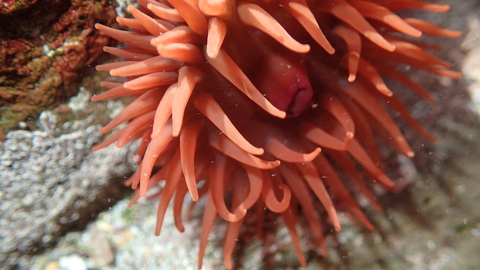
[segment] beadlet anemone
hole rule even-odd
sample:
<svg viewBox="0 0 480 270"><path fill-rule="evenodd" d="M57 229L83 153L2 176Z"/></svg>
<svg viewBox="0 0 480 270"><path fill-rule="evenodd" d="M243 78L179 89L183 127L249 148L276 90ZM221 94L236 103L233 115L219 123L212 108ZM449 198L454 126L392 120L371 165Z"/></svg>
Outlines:
<svg viewBox="0 0 480 270"><path fill-rule="evenodd" d="M228 223L223 248L225 266L232 269L231 257L238 236L247 217L254 219L261 234L266 212L275 213L282 219L291 236L292 244L301 265L306 264L301 248L296 225L300 214L304 217L320 253L327 254L323 233L325 223L339 232L340 224L334 204L343 204L368 230L374 228L357 204L357 196L366 197L374 208L381 209L371 189L374 185L389 190L395 185L386 175L377 146L378 140L409 157L414 154L386 108L393 110L410 126L429 140L435 139L415 121L401 102L386 85L383 78L388 77L403 84L427 100L435 100L430 94L398 69L398 65L410 66L441 76L459 78L460 74L449 70L450 65L425 51L436 47L412 39L421 35L455 37L461 34L415 18L403 18L396 14L408 8L443 13L450 7L417 0L257 0L242 1L213 0L138 0L138 7L128 6L133 18L117 17L118 22L128 27L130 31L117 30L98 24L96 29L127 45L121 48L105 47L106 52L125 59L121 62L100 65L96 68L127 79L122 83L102 82L109 90L92 98L94 102L128 95L137 98L100 131L107 134L123 123L128 123L93 149L98 150L115 142L118 148L132 141L141 140L135 159L139 164L137 171L126 183L137 191L132 203L154 186L161 184L155 234L159 236L167 206L172 200L175 223L179 231L185 231L182 222L182 206L185 199L192 200L191 207L204 198L199 257L200 269L208 237L218 216ZM330 219L322 224L320 204ZM341 180L339 168L349 177Z"/></svg>

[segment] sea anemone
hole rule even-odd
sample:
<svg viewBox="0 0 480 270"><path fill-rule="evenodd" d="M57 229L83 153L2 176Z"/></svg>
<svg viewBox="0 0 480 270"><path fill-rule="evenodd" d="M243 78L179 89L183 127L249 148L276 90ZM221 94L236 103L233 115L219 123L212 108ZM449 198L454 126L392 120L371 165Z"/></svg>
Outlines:
<svg viewBox="0 0 480 270"><path fill-rule="evenodd" d="M329 217L326 225L340 231L340 224L334 204L343 204L368 230L374 227L357 204L356 196L365 196L374 208L381 209L370 187L376 186L389 190L395 185L386 175L377 146L379 140L409 157L415 155L385 107L395 111L410 126L429 140L435 140L412 116L384 82L382 75L399 81L425 99L433 101L433 97L407 76L398 71L397 65L405 65L450 78L459 78L460 74L448 69L450 65L425 51L436 47L411 39L422 35L456 37L461 34L418 19L400 17L396 13L410 8L443 13L450 7L417 0L255 0L245 1L205 0L137 0L139 7L128 6L133 18L117 18L118 22L128 27L131 31L118 30L97 24L96 29L127 45L121 48L104 47L106 52L124 58L123 62L100 65L96 68L127 79L125 83L102 82L109 90L91 99L97 101L129 95L137 98L102 129L101 133L108 133L123 123L129 122L93 149L98 150L115 142L118 148L129 142L140 139L140 145L135 159L139 164L137 171L126 183L137 191L131 203L144 196L151 187L161 184L155 234L159 235L167 207L172 199L175 223L179 231L183 231L182 206L185 198L191 198L193 206L204 197L199 257L200 269L208 237L217 216L228 222L224 243L224 262L228 269L232 268L231 257L238 236L246 217L255 219L260 231L265 221L266 211L279 214L289 231L294 249L301 265L306 264L300 245L296 224L300 214L304 216L321 254L327 254L320 215L322 205ZM340 179L338 170L343 170L349 179Z"/></svg>

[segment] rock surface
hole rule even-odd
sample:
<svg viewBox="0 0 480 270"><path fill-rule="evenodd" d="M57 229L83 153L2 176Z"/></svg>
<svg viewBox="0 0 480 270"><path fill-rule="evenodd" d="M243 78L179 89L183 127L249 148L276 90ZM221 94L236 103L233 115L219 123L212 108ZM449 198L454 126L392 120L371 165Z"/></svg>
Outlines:
<svg viewBox="0 0 480 270"><path fill-rule="evenodd" d="M67 113L58 110L42 112L38 122L40 126L37 131L13 131L8 133L6 142L0 143L0 237L2 241L0 248L0 266L21 266L19 259L22 255L39 252L53 244L57 239L68 231L82 229L100 212L111 206L129 190L122 186L123 177L132 171L132 165L126 157L129 148L113 151L107 149L93 153L91 148L101 140L99 120L106 117L93 114L81 119L74 119L81 114L82 107L89 102L90 94L86 91L81 91L80 95L70 103L72 118L62 124L61 120ZM123 108L122 102L112 102L109 106L113 109ZM97 110L104 112L108 110Z"/></svg>

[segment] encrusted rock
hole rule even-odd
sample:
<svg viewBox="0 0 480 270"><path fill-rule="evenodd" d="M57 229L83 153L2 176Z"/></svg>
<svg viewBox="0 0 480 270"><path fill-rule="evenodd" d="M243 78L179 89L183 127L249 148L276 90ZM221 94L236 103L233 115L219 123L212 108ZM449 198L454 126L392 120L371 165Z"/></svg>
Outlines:
<svg viewBox="0 0 480 270"><path fill-rule="evenodd" d="M86 67L96 60L102 52L102 47L113 43L108 37L100 34L94 30L94 24L98 22L111 25L115 24L115 10L111 2L106 0L33 0L29 1L2 1L0 12L0 140L4 140L7 130L19 129L19 121L25 121L30 118L35 119L43 110L50 109L65 101L78 92L78 86L72 85L75 80L85 75Z"/></svg>

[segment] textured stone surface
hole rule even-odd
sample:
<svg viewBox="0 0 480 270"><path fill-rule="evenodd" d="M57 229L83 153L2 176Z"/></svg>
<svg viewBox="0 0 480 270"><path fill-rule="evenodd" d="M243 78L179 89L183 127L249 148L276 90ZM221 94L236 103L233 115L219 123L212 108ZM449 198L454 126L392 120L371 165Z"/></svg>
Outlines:
<svg viewBox="0 0 480 270"><path fill-rule="evenodd" d="M0 143L0 237L2 241L0 248L0 265L15 265L20 255L34 253L48 247L60 236L73 229L81 229L101 211L110 206L124 194L127 189L122 185L123 177L133 169L127 157L128 148L112 152L112 148L92 153L91 147L101 140L99 132L101 125L93 124L103 117L94 114L80 120L70 120L63 123L59 121L66 113L56 111L44 111L38 120L39 131L13 131L8 133L6 142ZM89 94L84 91L70 104L72 113L79 115L84 105L89 103ZM119 101L105 104L115 112L122 106Z"/></svg>

